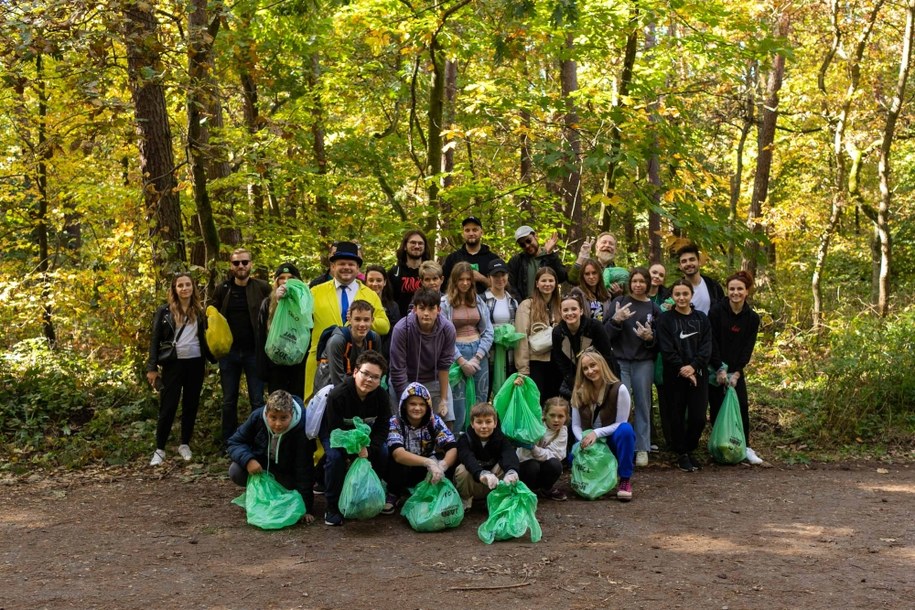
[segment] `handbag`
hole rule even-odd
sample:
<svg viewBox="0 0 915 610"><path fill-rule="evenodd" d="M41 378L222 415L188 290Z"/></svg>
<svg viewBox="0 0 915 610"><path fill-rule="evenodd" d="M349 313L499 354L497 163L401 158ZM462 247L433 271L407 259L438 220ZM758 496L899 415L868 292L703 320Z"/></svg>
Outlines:
<svg viewBox="0 0 915 610"><path fill-rule="evenodd" d="M537 354L541 354L549 351L552 347L552 327L542 322L537 322L532 325L528 337L529 344L531 352Z"/></svg>
<svg viewBox="0 0 915 610"><path fill-rule="evenodd" d="M172 341L163 341L159 343L159 347L157 355L157 362L160 366L177 360L177 353L176 344L182 333L185 327L184 323L179 329L177 334Z"/></svg>

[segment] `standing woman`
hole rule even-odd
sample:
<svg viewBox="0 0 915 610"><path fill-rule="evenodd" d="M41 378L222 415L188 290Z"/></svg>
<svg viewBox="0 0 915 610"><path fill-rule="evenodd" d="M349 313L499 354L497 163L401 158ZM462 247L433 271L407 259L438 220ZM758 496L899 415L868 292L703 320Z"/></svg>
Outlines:
<svg viewBox="0 0 915 610"><path fill-rule="evenodd" d="M495 333L498 326L511 324L514 328L516 314L518 307L518 301L507 291L508 281L508 270L506 264L500 259L491 260L488 271L491 286L485 291L483 298L489 310L490 318ZM514 372L514 350L503 346L493 345L490 357L490 386L494 395L501 388L493 386L493 381L499 379L505 379ZM505 369L496 374L494 368L496 359L495 352L501 349L505 350ZM482 401L484 397L477 397Z"/></svg>
<svg viewBox="0 0 915 610"><path fill-rule="evenodd" d="M662 263L653 263L648 269L650 277L650 282L647 295L651 301L666 311L662 306L665 300L670 297L670 290L665 287L664 283L666 276L666 269Z"/></svg>
<svg viewBox="0 0 915 610"><path fill-rule="evenodd" d="M713 370L717 369L718 386L709 387L710 418L713 426L723 402L727 386L734 387L738 398L746 443L746 460L752 464L760 464L764 461L749 447L749 431L748 398L744 370L752 356L759 329L760 318L747 302L755 287L752 273L741 270L728 277L726 283L727 299L719 301L710 309L709 318L714 349L711 363Z"/></svg>
<svg viewBox="0 0 915 610"><path fill-rule="evenodd" d="M661 412L662 424L669 433L671 448L678 456L676 463L681 470L688 472L696 472L701 468L691 454L696 449L705 424L708 392L707 369L712 354L712 341L710 325L706 315L692 307L693 287L688 279L682 278L672 285L672 297L675 304L674 308L660 315L657 330L663 362L663 390L665 394Z"/></svg>
<svg viewBox="0 0 915 610"><path fill-rule="evenodd" d="M489 373L488 355L493 342L493 327L490 320L489 309L481 297L476 291L473 269L469 263L462 261L455 264L448 282L447 293L442 299L441 313L454 324L456 338L454 358L460 367L466 379L454 387L454 433L463 432L465 415L473 405L466 405L465 400L466 385L472 378L478 402L485 402L488 395Z"/></svg>
<svg viewBox="0 0 915 610"><path fill-rule="evenodd" d="M657 350L654 327L661 310L649 299L648 292L650 278L648 269L637 267L629 272L628 295L618 297L610 304L606 327L620 368L622 381L630 391L635 405L636 465L642 467L647 465L651 442L650 426L652 398L652 388Z"/></svg>
<svg viewBox="0 0 915 610"><path fill-rule="evenodd" d="M280 265L276 270L274 276L273 289L268 297L263 300L259 309L258 318L258 325L255 335L255 339L257 346L257 376L267 384L269 395L278 390L283 390L296 397L303 398L305 383L305 371L306 363L304 359L301 363L293 365L283 365L272 362L266 353L266 342L278 303L286 294L286 281L293 278L301 280L299 270L290 261Z"/></svg>
<svg viewBox="0 0 915 610"><path fill-rule="evenodd" d="M571 399L575 382L576 364L580 354L587 348L592 347L610 364L611 372L617 368L610 340L602 323L585 315L585 297L580 289L574 288L570 293L562 297L560 302L561 322L553 328L552 360L562 375L559 395L567 399Z"/></svg>
<svg viewBox="0 0 915 610"><path fill-rule="evenodd" d="M596 259L588 258L582 262L580 274L579 285L586 301L586 311L591 318L600 321L604 321L604 313L606 304L611 300L611 296L603 281L603 267Z"/></svg>
<svg viewBox="0 0 915 610"><path fill-rule="evenodd" d="M383 267L379 265L370 265L365 268L365 284L378 294L378 295L392 328L401 317L400 307L393 297L393 292L387 280L388 277ZM381 337L381 353L389 360L391 332Z"/></svg>
<svg viewBox="0 0 915 610"><path fill-rule="evenodd" d="M166 456L165 449L180 401L182 405L181 438L178 453L186 462L192 459L192 453L189 446L193 433L205 371L204 357L214 361L207 347L205 338L206 324L201 301L190 273L182 272L174 275L168 291L167 302L159 307L154 316L147 368L147 379L150 385L160 391L160 405L156 435L156 449L150 463L151 467L161 465Z"/></svg>
<svg viewBox="0 0 915 610"><path fill-rule="evenodd" d="M572 432L583 450L598 441L606 442L617 460L619 480L617 498L621 501L628 501L632 499L631 477L634 469L633 458L635 443L635 432L628 422L630 411L630 398L628 390L611 371L606 360L592 347L581 352L577 367L572 402ZM583 437L586 428L592 431Z"/></svg>
<svg viewBox="0 0 915 610"><path fill-rule="evenodd" d="M552 329L560 320L560 304L558 292L558 280L556 272L551 267L541 267L535 274L534 288L530 297L521 302L516 313L515 326L517 331L528 336L519 341L515 349L515 363L519 376L515 381L520 385L521 376L529 376L541 392L541 404L551 397L558 396L562 377L557 367L551 363L551 343L545 347L531 347L532 335L544 329Z"/></svg>

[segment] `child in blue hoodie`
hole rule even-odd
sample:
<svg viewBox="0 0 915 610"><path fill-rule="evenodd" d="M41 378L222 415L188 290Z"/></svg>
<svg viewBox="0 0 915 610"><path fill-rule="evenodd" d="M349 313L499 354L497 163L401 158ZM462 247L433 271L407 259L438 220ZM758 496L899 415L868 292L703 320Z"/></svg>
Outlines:
<svg viewBox="0 0 915 610"><path fill-rule="evenodd" d="M255 474L265 471L272 473L277 481L286 488L298 491L304 500L306 513L303 519L308 524L314 520L313 511L314 500L312 475L313 451L304 432L302 408L292 395L282 389L270 394L264 406L253 411L249 417L228 440L227 450L232 462L228 475L237 485L246 486L249 474Z"/></svg>

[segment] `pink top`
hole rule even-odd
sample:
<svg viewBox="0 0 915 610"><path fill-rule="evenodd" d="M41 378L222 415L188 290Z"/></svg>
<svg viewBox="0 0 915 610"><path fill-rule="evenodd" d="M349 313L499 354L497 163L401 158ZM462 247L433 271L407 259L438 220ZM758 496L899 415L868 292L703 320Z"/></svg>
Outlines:
<svg viewBox="0 0 915 610"><path fill-rule="evenodd" d="M480 317L479 311L476 306L469 307L465 306L459 306L452 309L452 322L456 331L456 343L469 343L480 339L479 327Z"/></svg>

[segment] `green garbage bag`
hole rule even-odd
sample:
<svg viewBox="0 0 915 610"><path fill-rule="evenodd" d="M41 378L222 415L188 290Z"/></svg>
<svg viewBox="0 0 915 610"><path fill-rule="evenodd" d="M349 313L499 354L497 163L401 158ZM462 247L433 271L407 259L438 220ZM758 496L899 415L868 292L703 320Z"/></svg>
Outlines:
<svg viewBox="0 0 915 610"><path fill-rule="evenodd" d="M616 283L625 289L628 289L629 273L627 269L620 267L606 267L603 272L603 280L606 288L609 290L612 284Z"/></svg>
<svg viewBox="0 0 915 610"><path fill-rule="evenodd" d="M278 301L266 340L265 351L270 360L279 365L293 365L301 363L305 357L310 343L313 324L313 298L309 287L300 280L293 278L286 281L286 295Z"/></svg>
<svg viewBox="0 0 915 610"><path fill-rule="evenodd" d="M462 522L464 515L463 505L460 497L454 485L446 478L442 478L439 482L434 484L429 481L428 477L414 488L411 495L404 504L401 510L401 515L405 517L414 530L420 532L433 532L456 527Z"/></svg>
<svg viewBox="0 0 915 610"><path fill-rule="evenodd" d="M538 542L542 537L542 530L536 518L537 496L521 481L513 484L501 483L487 495L488 518L478 527L478 536L485 544L490 544L495 540L505 540L522 537L529 529L531 542Z"/></svg>
<svg viewBox="0 0 915 610"><path fill-rule="evenodd" d="M476 404L476 389L472 376L466 376L461 369L459 364L455 360L449 369L449 383L454 393L454 389L462 383L464 384L465 421L461 422L455 421L454 425L456 430L466 430L466 426L468 419L466 415L472 406Z"/></svg>
<svg viewBox="0 0 915 610"><path fill-rule="evenodd" d="M746 443L740 411L739 401L734 387L728 387L723 403L714 423L708 442L708 450L715 461L724 464L736 464L746 459Z"/></svg>
<svg viewBox="0 0 915 610"><path fill-rule="evenodd" d="M572 449L572 458L571 487L579 495L587 499L596 499L604 495L617 486L618 482L618 462L604 439L599 439L584 450L578 442ZM582 439L592 431L588 430L583 433Z"/></svg>
<svg viewBox="0 0 915 610"><path fill-rule="evenodd" d="M657 387L663 385L663 360L661 354L658 354L655 360L654 367L654 383Z"/></svg>
<svg viewBox="0 0 915 610"><path fill-rule="evenodd" d="M546 432L546 428L543 423L540 405L540 393L534 382L528 377L524 377L524 382L522 386L515 386L514 381L519 376L516 372L506 380L494 398L493 405L497 413L503 434L511 440L521 445L530 446L538 442Z"/></svg>
<svg viewBox="0 0 915 610"><path fill-rule="evenodd" d="M493 354L493 374L490 385L491 388L500 388L504 385L507 369L507 355L509 351L514 349L519 341L525 337L524 333L517 332L515 328L512 324L499 324L494 327Z"/></svg>
<svg viewBox="0 0 915 610"><path fill-rule="evenodd" d="M245 491L231 502L246 509L247 523L266 530L280 529L296 524L307 512L302 496L296 490L288 490L275 480L274 476L268 472L264 472L256 474L249 475Z"/></svg>
<svg viewBox="0 0 915 610"><path fill-rule="evenodd" d="M385 488L380 479L367 458L356 457L345 476L338 504L340 511L344 517L352 519L367 519L377 516L383 508L385 501ZM370 444L370 427L358 416L352 419L355 428L351 430L336 429L331 432L330 441L331 447L342 448L351 454L357 454Z"/></svg>

